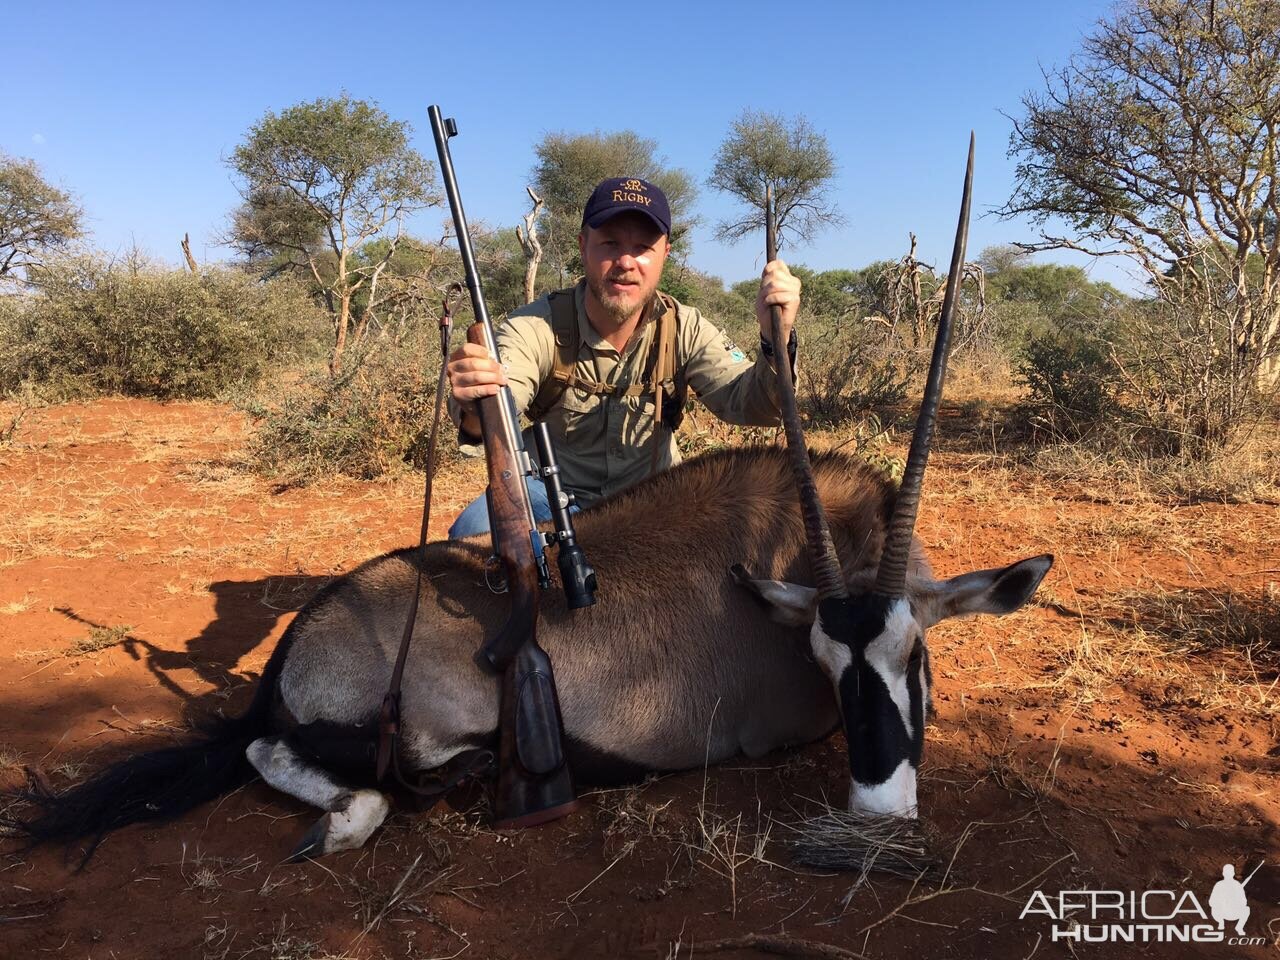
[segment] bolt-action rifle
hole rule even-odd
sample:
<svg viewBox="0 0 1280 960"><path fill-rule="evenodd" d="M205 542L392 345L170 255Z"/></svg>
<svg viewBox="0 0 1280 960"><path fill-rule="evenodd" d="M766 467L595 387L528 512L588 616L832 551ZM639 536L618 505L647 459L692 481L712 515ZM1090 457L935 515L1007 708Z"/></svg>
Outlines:
<svg viewBox="0 0 1280 960"><path fill-rule="evenodd" d="M576 544L568 518L568 500L560 491L554 463L545 455L537 472L523 444L516 407L509 387L504 386L497 394L477 401L488 468L488 498L494 554L501 564L512 606L510 617L500 631L484 643L476 658L483 667L502 674L499 734L498 779L493 807L496 827L529 827L568 814L578 805L563 748L561 714L550 660L535 638L541 590L552 585L544 548L550 541L560 544L559 563L565 587L578 586L568 594L570 608L594 603L595 577ZM469 341L483 346L494 360L499 359L450 156L448 139L458 133L454 119L444 119L438 106L432 105L429 110L442 176L451 210L476 321L467 332ZM537 475L557 494L557 534L548 536L537 529L525 479Z"/></svg>

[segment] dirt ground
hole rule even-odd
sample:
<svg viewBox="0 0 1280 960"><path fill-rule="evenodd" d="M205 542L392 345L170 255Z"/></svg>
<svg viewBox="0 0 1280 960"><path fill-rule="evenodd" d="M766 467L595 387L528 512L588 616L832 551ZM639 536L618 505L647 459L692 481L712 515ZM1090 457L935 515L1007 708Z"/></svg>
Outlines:
<svg viewBox="0 0 1280 960"><path fill-rule="evenodd" d="M928 729L919 800L943 870L917 881L810 870L794 860L793 827L827 798L839 805L849 776L842 737L784 754L588 795L584 811L547 827L509 835L489 830L479 796L464 796L425 814L402 809L362 850L299 865L283 862L316 813L256 782L165 826L128 828L110 837L82 872L65 850L0 845L0 957L183 958L663 958L839 957L1274 956L1280 931L1280 735L1276 697L1280 692L1280 517L1275 503L1184 503L1076 483L1052 482L1000 455L953 446L934 454L919 532L944 576L1050 551L1058 561L1032 605L1011 617L946 623L930 633L936 713ZM18 787L30 767L62 786L126 752L174 741L193 719L239 708L294 611L331 578L416 536L420 481L329 483L281 491L237 466L248 426L227 406L110 400L34 410L0 457L0 785ZM1191 890L1204 906L1225 862L1243 876L1265 861L1247 886L1253 946L1053 942L1051 918L1023 911L1037 889L1056 905L1060 890ZM440 484L433 534L482 486L480 464L453 468Z"/></svg>

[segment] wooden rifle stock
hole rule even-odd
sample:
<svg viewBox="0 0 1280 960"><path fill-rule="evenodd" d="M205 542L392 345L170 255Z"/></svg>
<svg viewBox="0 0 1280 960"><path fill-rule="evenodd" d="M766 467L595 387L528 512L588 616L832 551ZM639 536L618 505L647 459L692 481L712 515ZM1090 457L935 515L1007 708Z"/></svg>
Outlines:
<svg viewBox="0 0 1280 960"><path fill-rule="evenodd" d="M562 719L550 660L536 639L540 586L533 538L542 534L529 528L525 476L518 453L508 445L505 431L493 428L501 416L499 404L506 401L501 393L478 401L488 469L492 543L503 568L512 605L510 617L498 634L486 642L478 656L487 667L502 672L499 731L498 778L494 801L494 819L496 828L530 827L566 815L579 806L561 744ZM484 344L483 330L475 324L467 331L470 342Z"/></svg>
<svg viewBox="0 0 1280 960"><path fill-rule="evenodd" d="M501 562L512 604L511 617L501 631L481 648L480 655L486 665L496 671L505 670L527 639L532 640L536 635L538 596L537 560L525 505L527 494L524 471L516 451L508 446L504 432L491 427L500 422L499 404L505 400L500 393L478 401L488 471L492 542L495 554ZM478 323L468 329L468 341L484 346L483 332Z"/></svg>

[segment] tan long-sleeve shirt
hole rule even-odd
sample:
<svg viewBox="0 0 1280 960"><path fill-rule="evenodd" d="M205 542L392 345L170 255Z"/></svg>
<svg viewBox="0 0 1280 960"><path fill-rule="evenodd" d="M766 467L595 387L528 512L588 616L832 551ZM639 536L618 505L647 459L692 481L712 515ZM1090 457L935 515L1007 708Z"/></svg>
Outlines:
<svg viewBox="0 0 1280 960"><path fill-rule="evenodd" d="M583 507L648 477L653 462L654 394L635 396L598 395L569 386L546 417L565 487ZM724 421L741 425L771 426L779 422L775 372L763 352L752 362L725 333L691 307L677 303L676 373L709 409ZM517 410L525 411L553 370L556 352L549 299L544 297L510 314L494 333ZM620 353L591 327L585 311L585 283L581 283L573 290L580 345L575 372L580 378L623 388L642 380L658 325L647 317ZM667 469L681 460L672 432L663 425L658 437L657 470ZM460 422L460 408L450 397L450 413L456 423ZM534 456L536 446L526 437L526 446Z"/></svg>

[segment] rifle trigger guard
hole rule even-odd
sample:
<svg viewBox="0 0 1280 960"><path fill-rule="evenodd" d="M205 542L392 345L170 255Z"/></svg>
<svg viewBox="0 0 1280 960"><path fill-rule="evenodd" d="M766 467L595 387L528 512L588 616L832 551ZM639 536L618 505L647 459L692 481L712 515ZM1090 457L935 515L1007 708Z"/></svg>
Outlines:
<svg viewBox="0 0 1280 960"><path fill-rule="evenodd" d="M485 562L484 567L485 583L490 592L499 595L509 592L505 577L500 568L500 559L496 556L490 556ZM497 571L496 582L493 575L493 571Z"/></svg>

